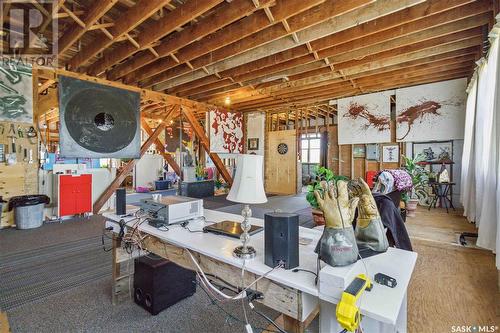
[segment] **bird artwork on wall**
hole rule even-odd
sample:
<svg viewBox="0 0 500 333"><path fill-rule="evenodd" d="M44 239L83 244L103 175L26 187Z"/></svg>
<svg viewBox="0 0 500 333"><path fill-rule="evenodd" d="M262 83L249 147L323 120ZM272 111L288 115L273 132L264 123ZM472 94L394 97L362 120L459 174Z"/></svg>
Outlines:
<svg viewBox="0 0 500 333"><path fill-rule="evenodd" d="M338 100L339 138L339 144L379 143L386 142L390 142L391 137L390 126L390 95L386 92L356 96Z"/></svg>
<svg viewBox="0 0 500 333"><path fill-rule="evenodd" d="M396 133L397 141L423 141L438 140L463 139L463 132L465 117L466 79L453 80L404 88L396 90Z"/></svg>

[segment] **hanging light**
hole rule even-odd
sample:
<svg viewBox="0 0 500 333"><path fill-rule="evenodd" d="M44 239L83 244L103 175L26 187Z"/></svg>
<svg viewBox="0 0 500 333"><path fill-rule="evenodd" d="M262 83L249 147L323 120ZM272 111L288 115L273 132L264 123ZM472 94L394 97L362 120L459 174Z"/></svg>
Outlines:
<svg viewBox="0 0 500 333"><path fill-rule="evenodd" d="M229 97L228 95L225 99L225 105L230 105L231 103L230 95Z"/></svg>

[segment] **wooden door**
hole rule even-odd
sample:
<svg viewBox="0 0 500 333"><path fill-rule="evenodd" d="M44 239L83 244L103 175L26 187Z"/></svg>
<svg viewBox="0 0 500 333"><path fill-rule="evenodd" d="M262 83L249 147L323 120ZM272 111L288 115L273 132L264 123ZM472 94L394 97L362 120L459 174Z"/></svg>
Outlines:
<svg viewBox="0 0 500 333"><path fill-rule="evenodd" d="M276 194L280 194L284 195L297 193L297 139L295 130L287 130L283 131L277 131L269 132L266 148L265 178L266 192Z"/></svg>

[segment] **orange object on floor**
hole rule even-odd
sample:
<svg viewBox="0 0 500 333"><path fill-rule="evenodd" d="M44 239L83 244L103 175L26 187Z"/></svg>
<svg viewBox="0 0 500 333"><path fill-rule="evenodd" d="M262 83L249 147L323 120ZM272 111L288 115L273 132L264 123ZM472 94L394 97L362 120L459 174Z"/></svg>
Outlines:
<svg viewBox="0 0 500 333"><path fill-rule="evenodd" d="M0 333L11 333L10 328L6 312L0 312Z"/></svg>

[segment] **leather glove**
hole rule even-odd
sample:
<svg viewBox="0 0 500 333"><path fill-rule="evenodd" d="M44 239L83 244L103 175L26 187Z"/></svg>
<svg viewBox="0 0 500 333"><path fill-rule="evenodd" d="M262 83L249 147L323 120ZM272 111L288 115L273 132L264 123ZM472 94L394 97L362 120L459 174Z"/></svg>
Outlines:
<svg viewBox="0 0 500 333"><path fill-rule="evenodd" d="M350 200L348 191L347 182L342 180L335 183L328 184L327 182L321 182L322 191L317 190L313 192L320 208L323 212L325 219L325 226L328 228L335 228L337 229L352 226L355 210L358 204L359 198L355 197Z"/></svg>
<svg viewBox="0 0 500 333"><path fill-rule="evenodd" d="M332 266L345 266L353 263L357 261L359 253L352 224L356 207L359 199L356 197L349 200L348 190L346 181L339 181L336 183L329 184L325 182L321 182L322 191L314 191L319 207L323 211L325 219L325 227L322 235L316 247L315 252L318 253L319 259Z"/></svg>
<svg viewBox="0 0 500 333"><path fill-rule="evenodd" d="M353 194L359 196L358 215L355 232L357 243L360 248L367 247L376 252L385 252L389 245L376 203L369 187L363 179L359 178L354 186Z"/></svg>

